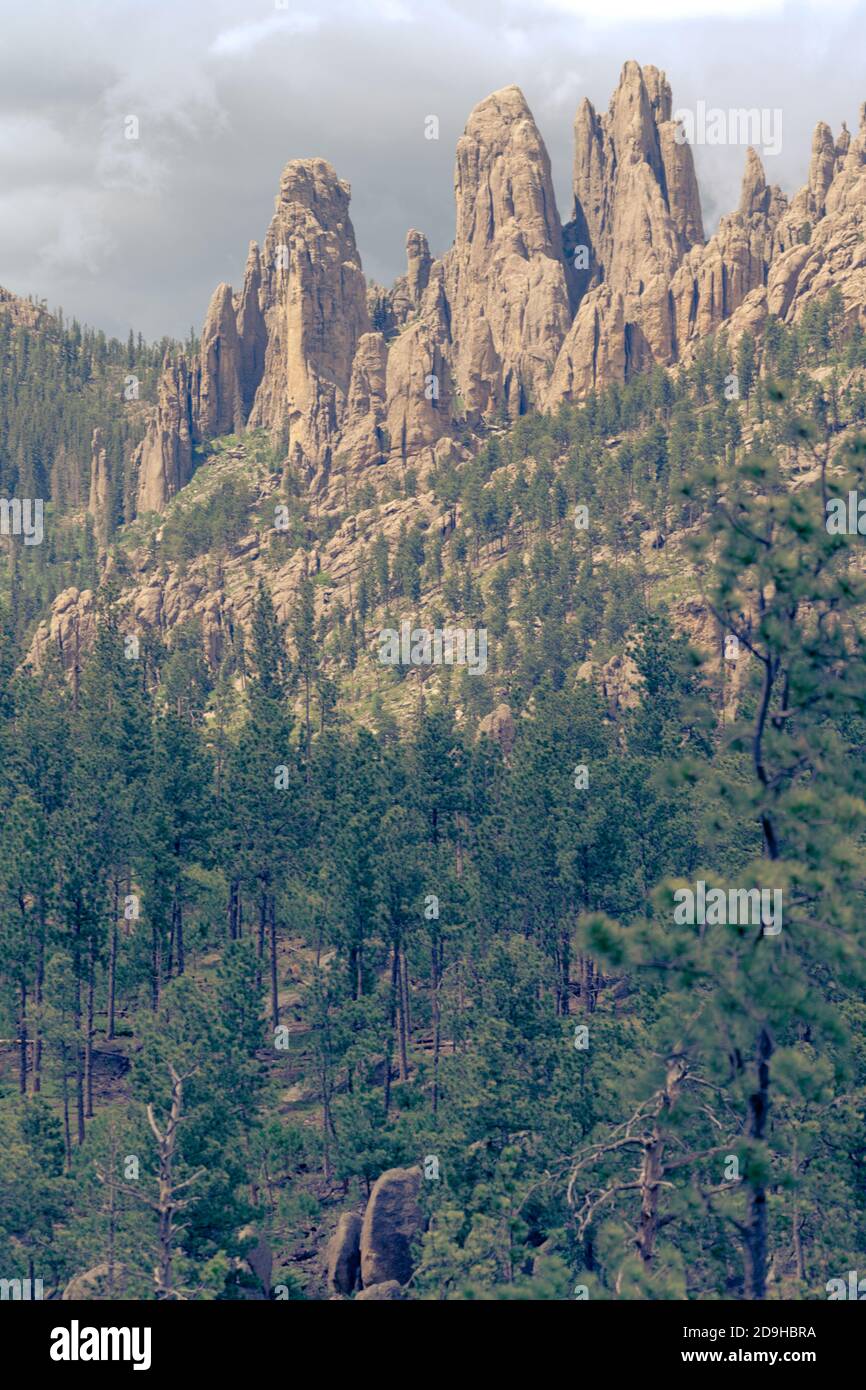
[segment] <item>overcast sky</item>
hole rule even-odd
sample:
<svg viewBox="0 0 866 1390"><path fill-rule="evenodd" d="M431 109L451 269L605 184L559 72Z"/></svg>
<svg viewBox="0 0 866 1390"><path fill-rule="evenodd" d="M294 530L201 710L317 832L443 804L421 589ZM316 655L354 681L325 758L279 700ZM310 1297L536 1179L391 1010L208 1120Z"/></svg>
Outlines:
<svg viewBox="0 0 866 1390"><path fill-rule="evenodd" d="M22 295L34 294L106 332L125 336L130 325L150 339L200 326L212 288L222 279L238 286L250 239L262 241L283 165L293 157L325 156L352 186L352 217L365 272L386 284L403 271L405 234L413 226L426 232L435 255L452 241L454 147L473 105L491 91L516 81L528 99L551 155L561 217L569 217L573 116L584 94L604 110L626 58L663 67L672 85L674 107L765 107L783 112L782 152L766 161L768 177L790 193L805 180L812 129L819 118L856 129L859 107L866 98L866 0L826 0L789 4L765 0L467 0L454 5L435 0L87 0L0 0L0 284ZM707 230L737 201L745 149L704 145L695 150ZM425 117L439 116L440 139L424 139ZM125 139L126 117L139 120L139 139Z"/></svg>

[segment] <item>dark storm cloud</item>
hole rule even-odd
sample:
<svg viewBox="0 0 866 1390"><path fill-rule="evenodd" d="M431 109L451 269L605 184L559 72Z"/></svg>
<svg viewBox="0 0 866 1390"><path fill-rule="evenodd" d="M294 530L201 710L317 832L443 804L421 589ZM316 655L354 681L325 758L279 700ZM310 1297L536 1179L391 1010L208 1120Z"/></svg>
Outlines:
<svg viewBox="0 0 866 1390"><path fill-rule="evenodd" d="M13 5L4 0L0 57L0 285L41 298L121 336L131 325L151 338L200 325L211 290L222 279L238 284L250 239L262 239L282 168L289 158L324 155L352 185L352 215L366 274L388 283L403 270L405 233L412 225L426 232L436 253L453 239L453 151L471 107L492 90L515 81L523 88L550 151L562 217L570 211L571 126L582 96L604 108L627 57L666 68L677 106L766 106L783 110L783 150L766 162L768 177L792 192L805 178L812 130L818 119L855 126L866 85L860 74L864 5L783 5L766 0L670 1L652 14L645 0L468 2L459 6L391 0L358 5L326 0L282 6L271 0L91 0ZM708 230L737 200L745 150L702 146L695 154ZM439 141L424 140L424 120L434 113L440 120ZM138 141L124 139L124 120L132 114L141 122Z"/></svg>

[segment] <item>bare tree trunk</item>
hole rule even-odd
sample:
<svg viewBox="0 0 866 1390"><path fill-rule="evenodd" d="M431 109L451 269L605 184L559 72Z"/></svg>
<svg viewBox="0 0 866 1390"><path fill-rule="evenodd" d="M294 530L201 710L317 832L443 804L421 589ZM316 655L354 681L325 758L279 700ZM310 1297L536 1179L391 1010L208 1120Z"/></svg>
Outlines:
<svg viewBox="0 0 866 1390"><path fill-rule="evenodd" d="M749 1300L762 1300L766 1298L767 1260L767 1192L763 1179L749 1183L745 1235L745 1297ZM774 1049L768 1029L765 1025L758 1036L756 1063L757 1085L749 1100L749 1138L762 1143L765 1137L770 1104L769 1091L769 1065Z"/></svg>
<svg viewBox="0 0 866 1390"><path fill-rule="evenodd" d="M119 880L115 876L114 883L114 897L109 948L107 992L107 1039L112 1040L115 1036L116 978L118 943L119 889Z"/></svg>
<svg viewBox="0 0 866 1390"><path fill-rule="evenodd" d="M411 1044L411 1033L412 1029L407 958L405 948L401 953L401 991L402 1007L404 1023L403 1034L404 1052L408 1054L408 1049ZM408 1075L408 1060L406 1056L405 1064Z"/></svg>
<svg viewBox="0 0 866 1390"><path fill-rule="evenodd" d="M799 1193L797 1184L800 1174L800 1169L797 1138L795 1133L792 1145L790 1165L792 1177L793 1204L792 1217L792 1244L796 1262L797 1276L802 1282L806 1282L806 1274L805 1261L802 1240L802 1219L800 1213Z"/></svg>
<svg viewBox="0 0 866 1390"><path fill-rule="evenodd" d="M153 1270L156 1298L162 1300L182 1298L183 1294L173 1287L173 1260L176 1229L175 1214L189 1204L189 1198L180 1198L178 1194L196 1182L207 1171L202 1167L180 1182L174 1180L174 1164L178 1125L182 1122L184 1082L195 1074L196 1069L181 1075L170 1062L168 1068L172 1084L169 1114L164 1130L160 1129L155 1117L154 1106L151 1102L146 1107L148 1123L156 1141L158 1162L157 1196L153 1197L138 1188L116 1182L113 1171L109 1176L97 1165L97 1177L110 1188L114 1185L152 1209L157 1214L158 1243L157 1264ZM116 1152L111 1148L112 1164L116 1163Z"/></svg>
<svg viewBox="0 0 866 1390"><path fill-rule="evenodd" d="M159 936L159 928L155 919L152 924L151 955L151 1009L153 1013L158 1010L161 990L161 946Z"/></svg>
<svg viewBox="0 0 866 1390"><path fill-rule="evenodd" d="M385 1117L389 1113L391 1094L391 1065L393 1053L397 1010L398 949L395 943L392 955L388 1040L385 1062L385 1080L384 1103Z"/></svg>
<svg viewBox="0 0 866 1390"><path fill-rule="evenodd" d="M116 1176L117 1154L116 1131L112 1124L109 1149L109 1160L110 1164L108 1184L108 1237L106 1257L107 1261L107 1289L109 1300L114 1299L115 1287L115 1252L116 1230Z"/></svg>
<svg viewBox="0 0 866 1390"><path fill-rule="evenodd" d="M259 898L259 910L257 946L256 988L260 995L262 989L263 963L267 914L267 892L263 886Z"/></svg>
<svg viewBox="0 0 866 1390"><path fill-rule="evenodd" d="M567 923L560 932L559 985L558 1012L560 1016L567 1017L570 1009L570 972L571 966L569 929Z"/></svg>
<svg viewBox="0 0 866 1390"><path fill-rule="evenodd" d="M75 988L75 1007L74 1012L75 1034L75 1057L77 1129L77 1141L79 1148L83 1145L85 1136L84 1077L82 1062L81 1029L81 1013L80 980L76 977Z"/></svg>
<svg viewBox="0 0 866 1390"><path fill-rule="evenodd" d="M396 984L398 1025L399 1057L399 1072L401 1081L406 1081L408 1076L408 1069L405 1002L403 988L403 970L402 953L399 947L395 947Z"/></svg>
<svg viewBox="0 0 866 1390"><path fill-rule="evenodd" d="M40 901L39 931L35 987L35 1011L33 1055L32 1090L34 1095L41 1091L41 1082L43 1046L42 1013L45 963L44 918L44 903Z"/></svg>
<svg viewBox="0 0 866 1390"><path fill-rule="evenodd" d="M228 911L229 937L232 941L238 939L238 917L239 899L238 890L239 886L236 878L232 878L229 891L229 907Z"/></svg>
<svg viewBox="0 0 866 1390"><path fill-rule="evenodd" d="M269 899L268 912L270 932L270 972L272 1023L275 1029L279 1023L277 952L277 937L275 903L275 895L271 894Z"/></svg>
<svg viewBox="0 0 866 1390"><path fill-rule="evenodd" d="M27 1006L27 992L26 983L22 980L20 987L19 1022L19 1091L21 1095L25 1095L27 1090L28 1061Z"/></svg>
<svg viewBox="0 0 866 1390"><path fill-rule="evenodd" d="M583 1006L587 1013L593 1013L597 1004L598 984L597 975L594 963L591 957L585 955L580 957L581 977L581 994Z"/></svg>
<svg viewBox="0 0 866 1390"><path fill-rule="evenodd" d="M177 974L182 975L185 970L185 961L183 931L183 917L182 900L179 882L176 882L173 892L171 926L169 944L168 975L171 976L175 960L177 961Z"/></svg>
<svg viewBox="0 0 866 1390"><path fill-rule="evenodd" d="M93 1053L95 978L95 945L92 937L89 944L88 962L87 1005L84 1066L85 1080L85 1114L88 1119L93 1118Z"/></svg>
<svg viewBox="0 0 866 1390"><path fill-rule="evenodd" d="M72 671L72 678L73 700L72 702L73 712L77 713L79 706L80 684L80 675L81 671L80 660L80 635L78 623L76 621L75 630L74 657Z"/></svg>
<svg viewBox="0 0 866 1390"><path fill-rule="evenodd" d="M176 895L176 936L177 974L182 976L185 972L185 953L183 911L183 900L179 885L175 889Z"/></svg>
<svg viewBox="0 0 866 1390"><path fill-rule="evenodd" d="M309 782L310 775L309 760L310 762L311 722L311 702L310 679L309 674L305 672L305 781Z"/></svg>
<svg viewBox="0 0 866 1390"><path fill-rule="evenodd" d="M72 1161L72 1148L70 1114L67 1058L66 1045L63 1041L61 1045L62 1091L64 1126L65 1160L65 1172L70 1173Z"/></svg>
<svg viewBox="0 0 866 1390"><path fill-rule="evenodd" d="M169 1064L172 1088L169 1116L163 1132L157 1124L152 1103L147 1106L148 1122L156 1140L159 1164L158 1196L154 1205L158 1215L158 1263L154 1272L157 1299L165 1300L177 1297L173 1286L174 1220L175 1213L188 1204L188 1199L179 1199L177 1194L201 1176L204 1170L199 1170L189 1178L179 1183L174 1182L173 1170L178 1126L182 1118L184 1082L192 1072L182 1076Z"/></svg>
<svg viewBox="0 0 866 1390"><path fill-rule="evenodd" d="M332 1124L330 1112L330 1099L329 1084L326 1072L326 1066L323 1058L321 1065L321 1085L323 1104L323 1118L322 1122L323 1140L323 1176L325 1181L329 1183L331 1176L330 1143L330 1135Z"/></svg>
<svg viewBox="0 0 866 1390"><path fill-rule="evenodd" d="M674 1057L668 1061L664 1087L660 1095L650 1137L644 1146L639 1180L641 1197L641 1206L635 1243L644 1267L648 1269L652 1266L659 1220L658 1213L659 1196L665 1172L666 1121L679 1095L684 1072L683 1063Z"/></svg>
<svg viewBox="0 0 866 1390"><path fill-rule="evenodd" d="M438 1112L440 1055L441 1045L441 1003L440 999L441 965L440 955L441 943L437 934L432 939L431 964L433 1038L433 1078L432 1107L434 1115Z"/></svg>

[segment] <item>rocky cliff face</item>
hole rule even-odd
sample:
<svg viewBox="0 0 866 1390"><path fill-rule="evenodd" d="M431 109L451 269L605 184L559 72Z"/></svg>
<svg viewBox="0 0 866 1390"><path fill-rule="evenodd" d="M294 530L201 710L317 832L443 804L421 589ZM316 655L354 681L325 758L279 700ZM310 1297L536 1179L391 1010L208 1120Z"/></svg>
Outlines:
<svg viewBox="0 0 866 1390"><path fill-rule="evenodd" d="M690 342L715 331L737 310L751 292L765 284L772 252L775 231L786 208L786 200L778 188L767 186L761 161L753 150L748 149L738 209L721 220L719 229L706 245L692 248L671 280L670 295L673 308L675 342L680 356Z"/></svg>
<svg viewBox="0 0 866 1390"><path fill-rule="evenodd" d="M138 511L160 510L191 473L193 446L249 426L263 426L286 447L287 456L310 478L327 479L340 429L347 414L356 348L370 327L364 279L348 214L349 189L325 160L293 160L284 170L273 217L262 251L251 243L241 294L235 296L228 284L219 285L212 298L202 334L199 358L188 371L185 364L168 363L162 379L156 413L140 453ZM351 421L357 424L357 391Z"/></svg>

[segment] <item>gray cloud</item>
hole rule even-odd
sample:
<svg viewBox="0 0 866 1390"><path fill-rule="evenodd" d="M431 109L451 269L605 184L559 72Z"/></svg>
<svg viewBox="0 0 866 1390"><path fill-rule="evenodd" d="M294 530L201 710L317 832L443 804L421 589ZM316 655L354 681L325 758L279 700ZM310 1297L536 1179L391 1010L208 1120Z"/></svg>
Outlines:
<svg viewBox="0 0 866 1390"><path fill-rule="evenodd" d="M860 74L865 3L782 4L780 0L667 0L662 13L650 15L645 0L467 0L459 5L421 0L319 0L282 5L270 0L149 0L77 0L76 5L38 0L28 6L4 7L0 78L0 284L24 294L34 293L108 332L182 336L202 320L210 292L221 279L238 284L250 239L262 239L282 168L289 158L322 155L352 184L352 218L367 275L388 283L403 270L405 233L412 225L425 231L437 253L453 239L453 151L471 107L493 89L517 81L528 98L551 154L561 216L570 212L571 126L582 96L605 108L627 57L666 68L677 106L778 106L784 115L780 155L766 161L768 177L792 192L805 178L812 130L818 119L855 126L866 83ZM695 150L707 228L736 203L745 150L703 146ZM440 140L424 140L424 119L439 116ZM125 139L126 117L139 119L139 139Z"/></svg>

